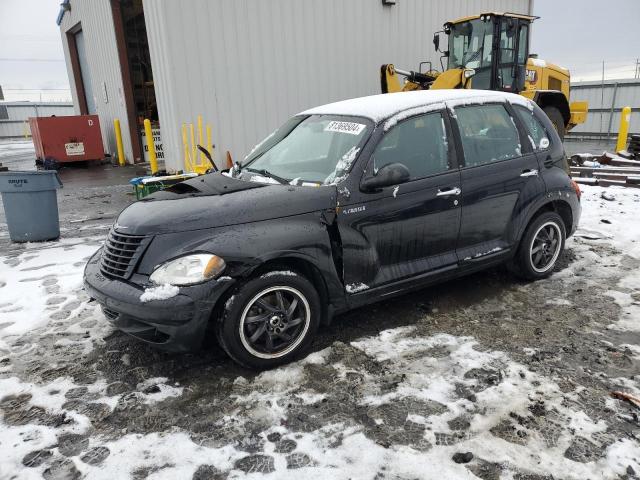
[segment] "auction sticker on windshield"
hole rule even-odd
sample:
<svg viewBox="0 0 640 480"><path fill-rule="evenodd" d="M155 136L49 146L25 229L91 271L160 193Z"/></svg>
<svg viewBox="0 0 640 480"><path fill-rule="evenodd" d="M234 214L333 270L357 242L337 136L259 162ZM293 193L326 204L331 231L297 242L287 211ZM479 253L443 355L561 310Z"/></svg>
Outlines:
<svg viewBox="0 0 640 480"><path fill-rule="evenodd" d="M324 130L331 132L346 133L354 135L359 135L366 127L366 125L358 123L351 122L335 121L330 121Z"/></svg>

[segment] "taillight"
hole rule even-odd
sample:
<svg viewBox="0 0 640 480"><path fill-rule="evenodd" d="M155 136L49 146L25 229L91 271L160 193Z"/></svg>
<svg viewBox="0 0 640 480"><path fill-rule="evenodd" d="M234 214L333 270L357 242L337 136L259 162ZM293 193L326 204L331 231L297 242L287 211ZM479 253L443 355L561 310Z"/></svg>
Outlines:
<svg viewBox="0 0 640 480"><path fill-rule="evenodd" d="M571 179L571 184L576 193L577 196L580 201L581 195L581 191L579 185L575 180Z"/></svg>

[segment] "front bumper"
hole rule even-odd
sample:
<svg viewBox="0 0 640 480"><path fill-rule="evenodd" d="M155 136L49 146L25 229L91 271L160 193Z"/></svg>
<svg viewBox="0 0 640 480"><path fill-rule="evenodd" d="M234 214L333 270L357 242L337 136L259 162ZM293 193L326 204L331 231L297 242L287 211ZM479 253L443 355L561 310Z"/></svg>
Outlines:
<svg viewBox="0 0 640 480"><path fill-rule="evenodd" d="M235 282L231 279L220 281L213 280L197 285L181 287L178 295L167 300L155 300L144 303L139 300L144 291L144 286L123 280L105 276L100 270L100 250L91 257L85 268L84 277L84 285L89 295L101 305L108 321L118 329L142 341L170 351L192 351L200 348L215 305L220 298Z"/></svg>

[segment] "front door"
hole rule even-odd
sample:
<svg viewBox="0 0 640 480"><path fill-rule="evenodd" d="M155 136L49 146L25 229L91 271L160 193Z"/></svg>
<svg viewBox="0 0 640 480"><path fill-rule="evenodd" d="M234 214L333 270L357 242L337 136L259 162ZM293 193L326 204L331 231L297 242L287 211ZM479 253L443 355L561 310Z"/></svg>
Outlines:
<svg viewBox="0 0 640 480"><path fill-rule="evenodd" d="M516 224L521 212L544 191L544 184L539 175L537 158L530 145L523 147L520 135L509 110L502 104L471 105L455 108L455 115L464 156L464 165L461 171L462 191L462 218L457 250L461 261L474 261L504 253L513 246L516 237L514 233L520 226Z"/></svg>
<svg viewBox="0 0 640 480"><path fill-rule="evenodd" d="M440 111L410 118L399 123L385 133L372 154L366 171L372 175L385 165L392 163L404 163L411 175L409 182L384 188L376 192L353 192L349 203L339 209L338 223L343 247L343 267L347 294L354 294L429 272L455 267L457 263L455 248L460 221L460 204L459 199L460 173L453 161L452 143L448 141L448 121Z"/></svg>

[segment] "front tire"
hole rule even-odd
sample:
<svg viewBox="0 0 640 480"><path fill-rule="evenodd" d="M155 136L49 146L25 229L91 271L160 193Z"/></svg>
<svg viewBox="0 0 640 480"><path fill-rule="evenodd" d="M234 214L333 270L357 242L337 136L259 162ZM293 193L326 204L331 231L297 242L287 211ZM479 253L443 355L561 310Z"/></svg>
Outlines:
<svg viewBox="0 0 640 480"><path fill-rule="evenodd" d="M272 271L253 278L242 284L232 297L226 302L221 319L217 326L217 336L222 347L233 360L246 367L260 370L272 368L289 362L303 353L309 346L320 323L321 307L319 296L313 285L304 277L293 271Z"/></svg>
<svg viewBox="0 0 640 480"><path fill-rule="evenodd" d="M548 116L561 139L563 142L565 135L565 130L566 130L563 116L562 115L558 108L550 106L543 108L543 110L547 116Z"/></svg>
<svg viewBox="0 0 640 480"><path fill-rule="evenodd" d="M566 237L566 229L562 219L556 212L546 212L535 218L528 226L522 238L511 268L518 276L528 280L536 280L546 278L551 275L558 260L564 248Z"/></svg>

